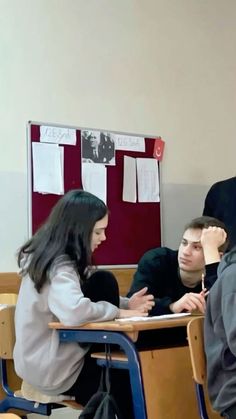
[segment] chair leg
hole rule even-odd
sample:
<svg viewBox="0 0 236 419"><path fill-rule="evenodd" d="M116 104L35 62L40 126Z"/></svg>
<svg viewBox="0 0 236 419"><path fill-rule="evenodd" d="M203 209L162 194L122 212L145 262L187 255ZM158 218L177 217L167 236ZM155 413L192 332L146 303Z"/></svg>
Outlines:
<svg viewBox="0 0 236 419"><path fill-rule="evenodd" d="M0 413L6 413L10 408L9 402L7 397L1 401L0 404Z"/></svg>
<svg viewBox="0 0 236 419"><path fill-rule="evenodd" d="M19 409L23 411L26 411L30 413L36 413L47 416L50 416L52 408L55 408L60 405L56 405L48 403L49 404L35 403L34 401L30 401L22 398L12 396L8 396L4 398L6 399L1 400L0 403L0 413L4 413L8 411L10 409Z"/></svg>
<svg viewBox="0 0 236 419"><path fill-rule="evenodd" d="M200 417L202 419L209 419L208 414L206 409L206 405L205 400L203 386L199 384L196 383L195 386L197 398L198 405Z"/></svg>

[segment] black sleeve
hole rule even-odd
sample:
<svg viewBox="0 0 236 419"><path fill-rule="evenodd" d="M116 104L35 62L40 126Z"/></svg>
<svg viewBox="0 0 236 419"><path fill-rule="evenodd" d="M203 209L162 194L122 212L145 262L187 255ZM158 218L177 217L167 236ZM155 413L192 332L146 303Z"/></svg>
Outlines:
<svg viewBox="0 0 236 419"><path fill-rule="evenodd" d="M148 289L147 293L154 295L155 305L148 315L156 315L167 314L171 313L169 306L172 301L170 297L166 296L162 298L158 298L158 293L160 296L160 293L163 295L163 291L161 292L160 291L161 283L166 280L163 277L163 267L161 262L162 256L158 257L158 255L154 254L154 251L149 251L142 257L138 265L138 267L133 279L130 290L127 296L130 297L136 292L145 287L149 288Z"/></svg>
<svg viewBox="0 0 236 419"><path fill-rule="evenodd" d="M216 184L214 184L210 189L207 194L205 200L204 204L203 215L210 216L210 217L214 217L215 211L215 190Z"/></svg>
<svg viewBox="0 0 236 419"><path fill-rule="evenodd" d="M204 281L205 289L206 287L208 291L213 285L217 279L217 271L219 263L220 262L216 262L208 265L206 265L205 270L205 279Z"/></svg>

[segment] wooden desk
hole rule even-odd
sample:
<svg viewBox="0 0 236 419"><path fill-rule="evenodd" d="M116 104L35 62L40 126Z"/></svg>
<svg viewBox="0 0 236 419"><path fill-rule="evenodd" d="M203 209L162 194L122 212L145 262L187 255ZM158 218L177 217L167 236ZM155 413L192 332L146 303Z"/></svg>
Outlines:
<svg viewBox="0 0 236 419"><path fill-rule="evenodd" d="M177 318L156 320L148 321L130 321L121 322L117 321L97 322L88 323L80 326L66 326L62 324L57 322L53 322L49 323L49 328L68 330L98 330L107 331L120 332L124 333L129 336L132 341L136 343L139 331L153 330L167 328L173 328L177 327L186 326L188 323L195 316L185 316Z"/></svg>
<svg viewBox="0 0 236 419"><path fill-rule="evenodd" d="M74 327L65 326L59 323L50 323L49 327L57 329L60 335L62 341L94 342L103 343L119 344L126 355L128 359L126 368L129 368L134 403L135 419L189 419L191 413L191 419L199 419L196 401L188 346L150 350L151 351L143 351L138 353L134 343L137 339L139 331L181 327L188 325L187 324L193 316L188 316L169 320L158 320L147 322L120 322L114 321L94 323L89 323L82 326Z"/></svg>

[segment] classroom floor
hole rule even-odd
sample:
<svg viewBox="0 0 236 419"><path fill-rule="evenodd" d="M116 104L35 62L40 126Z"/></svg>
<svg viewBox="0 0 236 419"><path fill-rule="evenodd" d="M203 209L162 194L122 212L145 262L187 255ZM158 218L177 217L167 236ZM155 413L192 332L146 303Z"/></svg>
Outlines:
<svg viewBox="0 0 236 419"><path fill-rule="evenodd" d="M28 414L27 417L29 419L47 419L45 418L56 419L78 419L79 413L80 411L67 408L60 408L62 409L57 409L53 410L51 417L50 415L49 417L36 414Z"/></svg>

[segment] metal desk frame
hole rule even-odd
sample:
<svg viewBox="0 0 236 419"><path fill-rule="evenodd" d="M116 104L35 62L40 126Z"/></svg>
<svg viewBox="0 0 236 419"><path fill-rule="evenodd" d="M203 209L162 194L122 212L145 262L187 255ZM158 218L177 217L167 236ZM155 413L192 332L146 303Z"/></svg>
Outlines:
<svg viewBox="0 0 236 419"><path fill-rule="evenodd" d="M124 368L128 369L130 376L131 387L133 403L134 415L135 419L147 419L146 406L145 402L144 391L139 358L137 349L129 337L125 334L126 333L100 330L89 330L67 329L57 329L61 341L66 342L71 342L92 343L115 344L119 345L128 358L127 361L111 361L111 367L118 368Z"/></svg>

